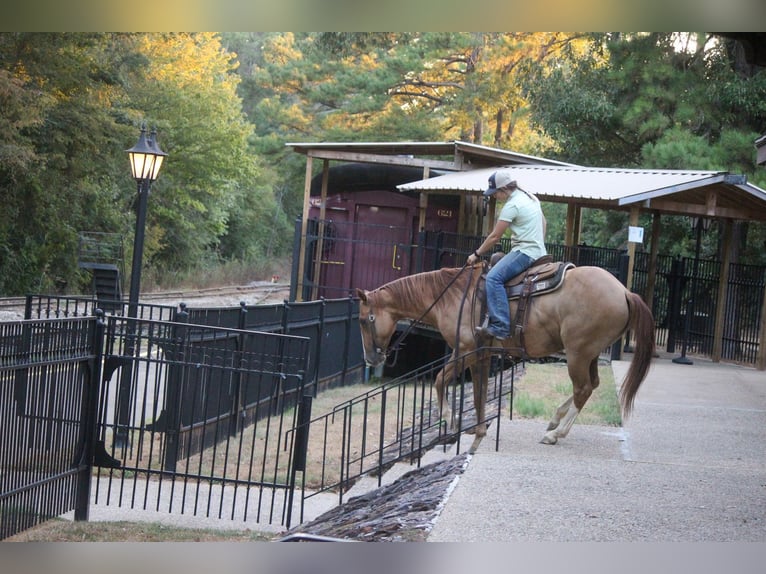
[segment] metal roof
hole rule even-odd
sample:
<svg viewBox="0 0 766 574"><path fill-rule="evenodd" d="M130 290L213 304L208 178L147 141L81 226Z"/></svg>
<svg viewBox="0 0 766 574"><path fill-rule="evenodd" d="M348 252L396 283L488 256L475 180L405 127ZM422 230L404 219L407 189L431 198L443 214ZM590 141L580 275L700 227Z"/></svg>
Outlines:
<svg viewBox="0 0 766 574"><path fill-rule="evenodd" d="M607 209L627 208L637 204L643 209L680 214L748 220L766 221L766 191L746 182L745 176L731 174L723 171L662 170L605 168L575 166L509 165L502 168L510 170L520 187L536 195L543 201L574 203L579 205ZM498 168L494 167L444 175L397 186L401 190L437 193L478 193L486 189L488 177Z"/></svg>
<svg viewBox="0 0 766 574"><path fill-rule="evenodd" d="M568 166L575 165L554 160L461 141L448 142L337 142L285 143L296 152L322 159L341 161L427 166L450 171L457 171L512 164L527 164ZM441 160L429 159L423 156L432 156Z"/></svg>

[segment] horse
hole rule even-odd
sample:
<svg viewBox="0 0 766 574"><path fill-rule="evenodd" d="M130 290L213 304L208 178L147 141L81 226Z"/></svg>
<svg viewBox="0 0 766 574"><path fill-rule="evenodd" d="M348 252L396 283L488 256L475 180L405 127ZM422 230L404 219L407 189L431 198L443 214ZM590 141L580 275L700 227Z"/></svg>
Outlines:
<svg viewBox="0 0 766 574"><path fill-rule="evenodd" d="M528 303L528 321L523 332L523 347L519 332L502 341L493 340L508 355L534 359L564 352L573 390L572 395L557 408L540 442L552 446L568 434L576 418L599 383L598 360L600 353L631 329L635 339L633 357L619 393L619 398L623 419L629 416L638 390L649 370L654 353L654 321L651 311L641 297L627 289L609 272L598 267L583 266L568 268L561 286L554 291L532 297ZM474 332L481 320L481 306L476 294L483 268L481 263L476 265L427 271L396 279L373 290L356 289L359 302L359 319L365 362L372 367L383 365L388 355L390 342L400 320L411 319L436 328L452 351L451 357L434 379L441 415L455 423L446 394L446 385L461 374L456 372L459 356L464 357L463 368L471 370L477 421L474 440L469 452L474 453L486 432L485 411L491 349ZM515 316L518 302L510 301L511 318Z"/></svg>

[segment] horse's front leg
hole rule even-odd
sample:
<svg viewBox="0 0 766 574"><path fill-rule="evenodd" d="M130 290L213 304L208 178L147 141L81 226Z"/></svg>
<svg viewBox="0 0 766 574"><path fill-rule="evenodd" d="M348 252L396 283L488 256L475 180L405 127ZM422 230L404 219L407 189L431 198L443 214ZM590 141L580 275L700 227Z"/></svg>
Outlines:
<svg viewBox="0 0 766 574"><path fill-rule="evenodd" d="M434 384L436 389L440 420L446 420L449 424L449 429L455 428L455 424L454 415L447 399L447 381L450 380L446 378L445 373L447 370L447 366L436 375Z"/></svg>
<svg viewBox="0 0 766 574"><path fill-rule="evenodd" d="M487 435L486 410L490 362L491 357L488 353L484 352L479 357L477 363L471 367L473 385L474 405L476 413L476 425L473 431L475 435L474 440L469 450L470 455L474 453L482 440Z"/></svg>

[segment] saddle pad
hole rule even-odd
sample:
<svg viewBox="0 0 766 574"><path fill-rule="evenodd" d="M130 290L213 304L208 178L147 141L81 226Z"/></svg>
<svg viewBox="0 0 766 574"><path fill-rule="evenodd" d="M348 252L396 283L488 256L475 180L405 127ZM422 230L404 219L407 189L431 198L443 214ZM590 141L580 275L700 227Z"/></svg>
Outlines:
<svg viewBox="0 0 766 574"><path fill-rule="evenodd" d="M567 270L576 267L572 262L554 262L532 267L525 272L511 279L505 286L507 295L509 300L518 299L521 295L524 288L524 279L532 279L532 285L530 291L530 296L536 296L556 290L563 282Z"/></svg>

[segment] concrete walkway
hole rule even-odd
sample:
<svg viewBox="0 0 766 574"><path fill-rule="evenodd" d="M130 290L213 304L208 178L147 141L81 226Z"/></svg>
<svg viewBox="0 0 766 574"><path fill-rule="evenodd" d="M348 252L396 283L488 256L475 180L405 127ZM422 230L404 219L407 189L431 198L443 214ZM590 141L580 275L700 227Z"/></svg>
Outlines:
<svg viewBox="0 0 766 574"><path fill-rule="evenodd" d="M431 542L575 541L705 541L766 541L766 372L694 359L694 365L677 365L668 358L658 358L638 393L632 417L620 428L581 425L576 422L569 435L554 446L538 444L547 426L539 421L502 419L498 451L491 431L471 460L427 538ZM629 364L624 360L611 363L618 385L622 380Z"/></svg>

